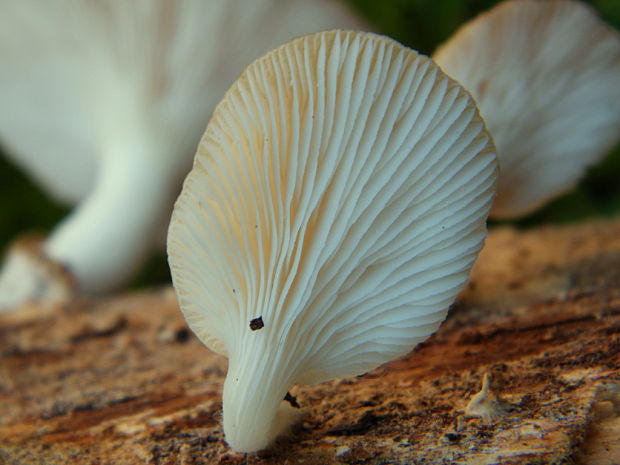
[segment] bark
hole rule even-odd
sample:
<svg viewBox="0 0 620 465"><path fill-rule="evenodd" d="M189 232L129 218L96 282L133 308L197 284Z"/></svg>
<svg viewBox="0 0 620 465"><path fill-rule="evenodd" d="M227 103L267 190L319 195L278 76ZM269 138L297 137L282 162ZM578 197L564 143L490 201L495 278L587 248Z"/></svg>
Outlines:
<svg viewBox="0 0 620 465"><path fill-rule="evenodd" d="M559 228L549 227L523 232L501 227L492 230L466 290L461 294L440 330L408 355L359 378L338 380L311 387L295 387L292 392L305 413L298 424L269 450L251 455L234 454L225 445L221 425L221 392L227 360L210 352L188 331L169 288L96 301L83 300L48 309L27 307L0 316L0 464L326 464L339 463L398 464L620 464L620 220ZM485 374L488 385L480 393Z"/></svg>

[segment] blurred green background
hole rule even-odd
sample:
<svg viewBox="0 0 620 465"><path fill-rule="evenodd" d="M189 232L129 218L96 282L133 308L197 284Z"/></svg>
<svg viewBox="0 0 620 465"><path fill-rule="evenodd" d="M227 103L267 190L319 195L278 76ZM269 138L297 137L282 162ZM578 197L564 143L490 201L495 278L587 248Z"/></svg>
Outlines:
<svg viewBox="0 0 620 465"><path fill-rule="evenodd" d="M446 40L462 23L497 4L498 0L347 0L350 5L364 17L375 31L388 35L425 54L431 54L438 44ZM620 214L620 145L600 163L591 169L576 189L533 214L514 223L521 228L548 222L555 223L577 222L585 218L610 216ZM5 158L0 155L0 254L14 237L25 231L46 233L69 211L67 207L53 202L34 184ZM169 274L163 251L148 262L140 276L135 279L134 285L153 284L169 282ZM587 2L591 4L608 23L620 30L620 0L592 0Z"/></svg>

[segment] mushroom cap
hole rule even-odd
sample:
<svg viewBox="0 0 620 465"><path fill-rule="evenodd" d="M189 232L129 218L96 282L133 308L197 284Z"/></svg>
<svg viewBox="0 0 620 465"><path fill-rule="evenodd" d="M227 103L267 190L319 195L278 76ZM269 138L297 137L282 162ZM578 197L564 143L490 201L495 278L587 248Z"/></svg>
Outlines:
<svg viewBox="0 0 620 465"><path fill-rule="evenodd" d="M350 27L361 24L341 3L330 0L56 0L0 0L0 139L8 157L32 176L56 199L68 203L77 203L92 189L102 157L114 146L123 145L126 139L142 140L153 157L165 158L178 173L178 182L191 166L191 158L213 108L246 65L262 53L297 35L335 27ZM176 150L159 150L160 137Z"/></svg>
<svg viewBox="0 0 620 465"><path fill-rule="evenodd" d="M0 118L0 141L7 157L30 175L57 200L67 203L75 203L91 188L95 175L97 154L93 143L94 135L80 102L80 96L75 86L78 61L73 49L66 43L71 37L72 21L68 20L65 9L60 7L65 3L54 0L39 2L28 0L1 0L0 5ZM85 45L89 42L89 34L76 34Z"/></svg>
<svg viewBox="0 0 620 465"><path fill-rule="evenodd" d="M199 146L194 164L175 206L168 234L168 252L173 280L182 311L192 329L208 347L229 357L229 369L224 388L224 432L233 450L249 452L263 448L285 427L289 415L281 401L292 384L307 384L364 373L407 352L437 329L456 295L464 285L486 234L485 222L495 192L496 158L493 145L471 97L430 60L386 37L361 32L329 31L302 37L276 49L249 66L218 105Z"/></svg>
<svg viewBox="0 0 620 465"><path fill-rule="evenodd" d="M572 188L588 167L600 159L620 138L620 35L597 17L591 8L579 2L564 0L536 1L535 0L506 1L460 28L450 40L436 51L433 57L443 70L472 92L497 146L501 172L497 197L491 215L501 218L523 215L537 208L550 199Z"/></svg>

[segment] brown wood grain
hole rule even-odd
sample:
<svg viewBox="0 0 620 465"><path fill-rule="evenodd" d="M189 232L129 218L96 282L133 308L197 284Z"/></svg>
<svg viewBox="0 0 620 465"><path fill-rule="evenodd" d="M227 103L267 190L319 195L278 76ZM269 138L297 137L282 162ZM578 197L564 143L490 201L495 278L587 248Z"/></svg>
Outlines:
<svg viewBox="0 0 620 465"><path fill-rule="evenodd" d="M439 331L405 357L359 378L338 380L312 387L296 387L291 391L302 407L299 421L287 436L263 453L248 455L236 454L227 449L220 424L222 383L226 372L226 360L206 349L186 328L170 288L97 300L84 300L49 309L26 307L0 316L0 464L321 464L570 464L612 465L620 463L620 220L557 228L550 227L521 232L505 228L493 229L471 279ZM479 391L484 374L491 374L491 389L508 407L497 419L466 417L465 410L470 398Z"/></svg>

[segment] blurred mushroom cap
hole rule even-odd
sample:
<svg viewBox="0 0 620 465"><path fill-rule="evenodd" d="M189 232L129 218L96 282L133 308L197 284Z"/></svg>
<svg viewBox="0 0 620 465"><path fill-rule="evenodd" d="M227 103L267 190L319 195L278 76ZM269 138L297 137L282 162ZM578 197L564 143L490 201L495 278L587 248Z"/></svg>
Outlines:
<svg viewBox="0 0 620 465"><path fill-rule="evenodd" d="M112 147L123 146L128 136L134 141L153 137L171 140L178 152L159 154L155 142L150 148L154 156L165 157L185 173L197 142L215 105L246 65L270 49L298 35L335 27L358 27L361 21L340 2L331 0L85 0L0 0L0 140L8 157L29 174L56 199L69 204L77 203L91 190L100 166L98 159Z"/></svg>
<svg viewBox="0 0 620 465"><path fill-rule="evenodd" d="M333 27L356 27L361 22L338 0L0 0L0 139L7 156L42 185L58 201L79 204L64 221L57 225L41 246L46 257L61 265L76 277L77 290L92 293L109 292L127 283L153 247L162 247L172 206L213 108L246 65L266 51L297 35ZM48 286L38 261L7 260L0 274L0 306L42 299Z"/></svg>
<svg viewBox="0 0 620 465"><path fill-rule="evenodd" d="M491 215L500 218L513 217L529 213L551 199L571 189L588 167L602 158L620 138L620 34L600 20L589 6L572 0L515 0L505 2L461 27L432 57L442 69L469 90L477 102L497 146L501 172L497 197Z"/></svg>

